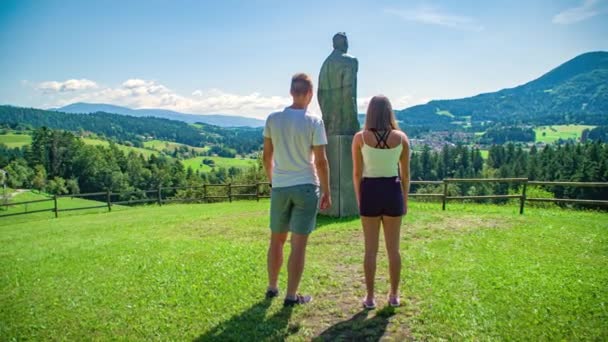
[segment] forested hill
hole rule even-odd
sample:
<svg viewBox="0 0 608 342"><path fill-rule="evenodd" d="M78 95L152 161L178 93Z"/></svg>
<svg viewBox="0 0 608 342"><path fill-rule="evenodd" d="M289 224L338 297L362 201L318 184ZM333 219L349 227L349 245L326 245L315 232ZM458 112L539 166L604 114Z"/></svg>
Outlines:
<svg viewBox="0 0 608 342"><path fill-rule="evenodd" d="M517 87L479 95L467 98L451 100L435 100L423 105L414 106L397 112L398 118L408 125L434 126L443 129L457 126L464 121L468 122L473 126L500 124L529 124L534 125L557 124L579 124L602 125L608 124L608 52L599 51L582 54L550 71L537 79Z"/></svg>
<svg viewBox="0 0 608 342"><path fill-rule="evenodd" d="M47 127L75 132L84 131L92 132L124 143L129 142L136 146L141 146L144 140L151 138L176 142L194 146L201 146L218 145L236 150L237 153L250 153L259 149L262 142L261 128L226 128L200 123L193 125L180 121L150 117L137 117L100 112L89 114L74 114L30 108L7 106L0 106L0 124L16 129Z"/></svg>
<svg viewBox="0 0 608 342"><path fill-rule="evenodd" d="M148 117L148 116L173 120L183 121L189 123L195 123L199 122L222 127L260 127L264 125L264 121L259 119L232 115L214 114L201 115L197 114L186 114L168 110L158 109L132 109L115 105L92 103L74 103L55 110L63 112L78 114L86 114L98 112L103 112L117 114L128 115L138 117Z"/></svg>

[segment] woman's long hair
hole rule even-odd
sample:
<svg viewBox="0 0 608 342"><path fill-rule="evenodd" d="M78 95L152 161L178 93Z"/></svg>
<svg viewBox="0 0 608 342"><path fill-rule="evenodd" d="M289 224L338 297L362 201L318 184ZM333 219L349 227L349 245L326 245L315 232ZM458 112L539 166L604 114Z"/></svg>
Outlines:
<svg viewBox="0 0 608 342"><path fill-rule="evenodd" d="M395 117L390 100L385 96L379 95L372 98L369 103L367 111L364 129L369 130L385 131L393 129L399 129Z"/></svg>

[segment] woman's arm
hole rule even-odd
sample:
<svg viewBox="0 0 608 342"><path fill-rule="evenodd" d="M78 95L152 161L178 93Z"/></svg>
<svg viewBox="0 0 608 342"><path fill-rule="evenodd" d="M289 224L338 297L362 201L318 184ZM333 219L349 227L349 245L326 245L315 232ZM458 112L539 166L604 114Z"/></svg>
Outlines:
<svg viewBox="0 0 608 342"><path fill-rule="evenodd" d="M404 201L407 202L409 192L410 188L410 147L409 140L404 132L403 134L402 142L403 148L399 161L400 167L400 176L404 198Z"/></svg>
<svg viewBox="0 0 608 342"><path fill-rule="evenodd" d="M363 165L363 160L361 151L362 143L362 134L363 133L359 132L354 135L352 144L351 148L353 164L353 184L357 202L357 206L359 207L360 199L360 186L362 177Z"/></svg>

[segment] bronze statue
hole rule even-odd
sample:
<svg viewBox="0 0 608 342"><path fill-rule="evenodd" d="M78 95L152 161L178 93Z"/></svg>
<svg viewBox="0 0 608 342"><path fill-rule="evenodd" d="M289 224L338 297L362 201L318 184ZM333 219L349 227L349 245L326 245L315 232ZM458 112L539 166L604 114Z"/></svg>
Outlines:
<svg viewBox="0 0 608 342"><path fill-rule="evenodd" d="M328 136L329 135L353 135L360 130L360 125L358 120L357 105L357 80L358 62L356 58L347 54L348 46L347 36L344 32L340 32L333 36L333 45L334 49L324 62L320 71L317 96Z"/></svg>

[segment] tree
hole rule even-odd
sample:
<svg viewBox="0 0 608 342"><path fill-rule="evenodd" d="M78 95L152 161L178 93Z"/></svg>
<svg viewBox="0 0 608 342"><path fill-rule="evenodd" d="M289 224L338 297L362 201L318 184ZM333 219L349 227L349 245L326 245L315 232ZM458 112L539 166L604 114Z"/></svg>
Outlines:
<svg viewBox="0 0 608 342"><path fill-rule="evenodd" d="M5 169L7 173L7 185L12 188L29 187L29 182L33 177L34 171L28 167L27 163L24 159L20 158L12 161Z"/></svg>
<svg viewBox="0 0 608 342"><path fill-rule="evenodd" d="M50 180L46 186L46 191L51 194L60 195L69 193L66 183L65 179L64 179L60 177L55 177L51 180Z"/></svg>
<svg viewBox="0 0 608 342"><path fill-rule="evenodd" d="M47 174L45 169L43 165L39 164L34 166L34 170L33 177L31 181L31 184L33 188L38 190L41 191L45 188L47 181Z"/></svg>
<svg viewBox="0 0 608 342"><path fill-rule="evenodd" d="M66 188L67 188L69 193L72 194L78 194L80 193L80 189L78 184L78 180L74 178L73 178L66 180Z"/></svg>

